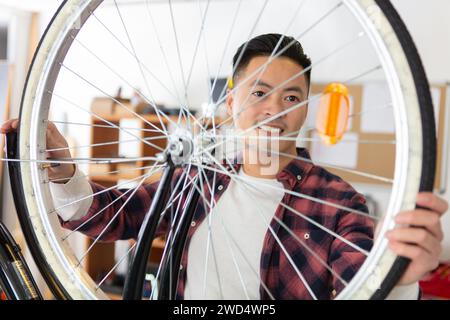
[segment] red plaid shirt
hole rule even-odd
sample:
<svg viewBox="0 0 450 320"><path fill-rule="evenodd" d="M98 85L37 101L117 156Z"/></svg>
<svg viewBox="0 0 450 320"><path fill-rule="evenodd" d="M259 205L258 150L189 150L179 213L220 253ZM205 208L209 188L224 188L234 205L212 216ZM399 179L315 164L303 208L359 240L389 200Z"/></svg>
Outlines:
<svg viewBox="0 0 450 320"><path fill-rule="evenodd" d="M295 159L290 162L282 171L277 174L277 179L286 189L357 210L367 212L364 197L358 193L346 182L322 168L311 163ZM365 255L297 215L280 204L274 215L280 220L316 254L322 258L342 279L349 282L365 260ZM372 247L374 224L372 220L361 215L285 193L282 202L292 208L365 250L369 251ZM260 271L261 279L275 299L313 299L269 229L265 236L260 262ZM336 277L312 254L286 231L276 220L272 219L271 226L295 264L318 299L330 299L344 288L344 284ZM159 182L142 186L110 225L102 237L101 241L111 241L136 238L145 215L148 211ZM183 299L188 263L188 252L191 238L207 215L206 207L200 199L194 217L195 224L189 230L181 262L182 266L180 273L177 295L177 299ZM97 237L127 199L131 191L79 230L90 237ZM123 190L113 190L96 195L87 215L76 221L63 222L63 227L73 230L94 215L106 205L122 195ZM229 185L231 177L224 173L216 173L215 200L218 201ZM168 220L164 219L157 232L159 236L167 232ZM299 157L310 159L307 149L298 149ZM90 182L94 193L105 189L103 186ZM260 286L261 299L269 299L270 295ZM214 172L210 171L206 173L211 186ZM205 182L206 199L211 199ZM234 165L235 170L239 170L239 165Z"/></svg>

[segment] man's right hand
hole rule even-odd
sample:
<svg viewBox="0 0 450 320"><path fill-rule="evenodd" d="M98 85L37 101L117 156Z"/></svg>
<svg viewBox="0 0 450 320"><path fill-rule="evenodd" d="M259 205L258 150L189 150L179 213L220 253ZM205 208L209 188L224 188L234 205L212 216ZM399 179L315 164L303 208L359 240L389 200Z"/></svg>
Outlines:
<svg viewBox="0 0 450 320"><path fill-rule="evenodd" d="M61 164L58 166L48 168L48 175L50 180L54 180L57 179L56 183L67 183L74 174L76 168L74 164ZM68 148L68 144L66 140L60 133L54 123L48 121L47 131L46 146L47 149ZM0 133L4 134L16 131L19 123L18 119L7 120L0 128ZM69 149L47 152L47 158L58 159L63 158L67 160L71 159L71 154Z"/></svg>

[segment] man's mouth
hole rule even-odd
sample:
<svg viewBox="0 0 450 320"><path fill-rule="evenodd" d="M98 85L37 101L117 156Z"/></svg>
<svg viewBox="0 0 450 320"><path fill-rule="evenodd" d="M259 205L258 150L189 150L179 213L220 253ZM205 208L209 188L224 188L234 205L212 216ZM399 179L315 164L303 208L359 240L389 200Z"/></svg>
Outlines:
<svg viewBox="0 0 450 320"><path fill-rule="evenodd" d="M259 126L258 129L264 132L269 133L272 135L281 135L284 131L281 127L268 125L261 125L263 126Z"/></svg>

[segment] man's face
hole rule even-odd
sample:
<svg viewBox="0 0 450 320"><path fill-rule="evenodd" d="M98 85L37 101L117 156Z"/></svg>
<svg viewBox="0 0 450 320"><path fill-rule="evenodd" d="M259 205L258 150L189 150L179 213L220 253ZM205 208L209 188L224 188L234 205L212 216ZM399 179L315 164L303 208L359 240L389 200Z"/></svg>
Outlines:
<svg viewBox="0 0 450 320"><path fill-rule="evenodd" d="M237 90L228 96L227 103L228 113L234 117L235 128L243 130L253 127L262 121L272 117L287 109L299 104L307 99L308 89L307 78L303 75L295 77L305 69L291 59L284 57L276 58L270 63L261 76L259 68L267 62L270 57L255 57L249 63L247 67L240 72L235 81L235 87L240 86ZM288 113L273 120L261 127L252 130L249 134L279 136L299 131L305 121L307 113L307 103ZM296 141L279 140L279 151L292 154L296 154ZM257 71L248 81L242 81ZM284 84L289 79L294 77L295 78ZM291 134L291 138L298 134Z"/></svg>

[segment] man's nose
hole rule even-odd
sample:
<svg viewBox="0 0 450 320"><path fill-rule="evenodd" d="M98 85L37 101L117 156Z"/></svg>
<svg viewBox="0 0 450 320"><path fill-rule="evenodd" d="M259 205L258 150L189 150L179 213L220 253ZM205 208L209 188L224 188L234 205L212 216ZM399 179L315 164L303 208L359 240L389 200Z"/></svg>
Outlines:
<svg viewBox="0 0 450 320"><path fill-rule="evenodd" d="M280 99L277 99L275 98L268 101L267 101L264 107L264 111L265 115L269 116L273 116L283 111L284 109L282 102Z"/></svg>

